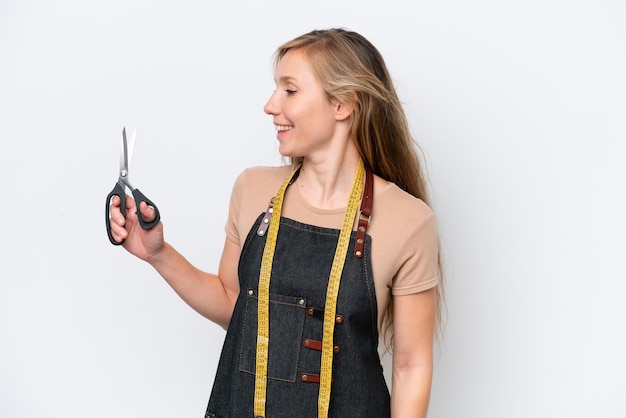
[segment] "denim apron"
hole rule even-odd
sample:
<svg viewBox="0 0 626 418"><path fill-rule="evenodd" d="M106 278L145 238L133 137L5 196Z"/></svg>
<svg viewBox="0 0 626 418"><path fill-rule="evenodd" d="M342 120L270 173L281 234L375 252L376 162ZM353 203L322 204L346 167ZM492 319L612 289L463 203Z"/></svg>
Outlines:
<svg viewBox="0 0 626 418"><path fill-rule="evenodd" d="M327 283L340 231L301 223L287 218L281 217L270 284L268 377L267 381L266 418L317 417L323 322ZM337 311L334 335L334 355L329 418L367 417L386 418L390 416L390 398L378 353L377 306L370 257L371 237L366 235L364 256L360 259L354 256L356 232L352 232L337 299ZM240 291L227 332L205 418L253 418L257 325L257 307L259 272L266 238L256 233L263 218L262 213L246 238L239 263Z"/></svg>

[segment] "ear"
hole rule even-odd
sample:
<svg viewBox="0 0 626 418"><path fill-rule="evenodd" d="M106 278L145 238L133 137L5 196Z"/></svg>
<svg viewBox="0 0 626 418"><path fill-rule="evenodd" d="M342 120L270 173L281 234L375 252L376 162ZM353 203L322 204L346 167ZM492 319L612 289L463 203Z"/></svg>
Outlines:
<svg viewBox="0 0 626 418"><path fill-rule="evenodd" d="M355 106L356 100L356 93L352 92L350 99L341 101L339 100L335 101L334 105L335 107L335 116L337 121L343 121L351 117L353 111Z"/></svg>

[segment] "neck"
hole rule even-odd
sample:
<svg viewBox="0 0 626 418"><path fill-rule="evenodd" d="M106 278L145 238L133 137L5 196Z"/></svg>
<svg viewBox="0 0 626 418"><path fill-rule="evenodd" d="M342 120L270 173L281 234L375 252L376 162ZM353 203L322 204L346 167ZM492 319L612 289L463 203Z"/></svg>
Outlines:
<svg viewBox="0 0 626 418"><path fill-rule="evenodd" d="M322 209L332 209L345 207L351 190L360 157L355 147L351 147L350 151L343 154L317 160L310 158L305 158L303 162L300 174L294 186L298 188L303 197L313 206Z"/></svg>

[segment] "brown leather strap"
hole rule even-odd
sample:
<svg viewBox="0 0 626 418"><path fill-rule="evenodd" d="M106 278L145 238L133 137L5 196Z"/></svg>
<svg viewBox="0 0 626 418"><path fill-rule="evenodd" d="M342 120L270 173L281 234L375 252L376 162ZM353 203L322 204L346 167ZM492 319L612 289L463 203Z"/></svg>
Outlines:
<svg viewBox="0 0 626 418"><path fill-rule="evenodd" d="M271 220L273 209L274 202L274 198L273 196L270 200L268 207L262 220L257 231L257 235L262 236L264 236L267 231L268 228Z"/></svg>
<svg viewBox="0 0 626 418"><path fill-rule="evenodd" d="M313 317L317 319L323 320L324 318L324 311L320 309L312 308L314 307L308 307L306 313L307 311L307 315ZM340 325L344 323L344 317L341 315L336 315L335 324Z"/></svg>
<svg viewBox="0 0 626 418"><path fill-rule="evenodd" d="M322 349L322 343L321 341L317 341L306 338L302 341L302 343L303 347L319 351L323 350Z"/></svg>
<svg viewBox="0 0 626 418"><path fill-rule="evenodd" d="M373 202L373 175L370 169L366 168L366 176L363 196L361 202L357 231L354 256L361 259L363 255L365 238L367 227L371 217Z"/></svg>
<svg viewBox="0 0 626 418"><path fill-rule="evenodd" d="M274 202L275 197L271 197L268 207L266 211L259 227L257 230L257 235L262 236L266 234L268 228L272 217ZM296 180L300 173L301 166L299 166L290 181L288 185L290 185Z"/></svg>
<svg viewBox="0 0 626 418"><path fill-rule="evenodd" d="M300 375L300 379L302 382L309 383L320 383L320 374L302 373ZM330 380L334 382L334 378Z"/></svg>
<svg viewBox="0 0 626 418"><path fill-rule="evenodd" d="M303 347L318 351L322 351L322 342L305 338L302 342ZM341 348L338 344L333 346L333 351L335 355L340 354L341 350Z"/></svg>

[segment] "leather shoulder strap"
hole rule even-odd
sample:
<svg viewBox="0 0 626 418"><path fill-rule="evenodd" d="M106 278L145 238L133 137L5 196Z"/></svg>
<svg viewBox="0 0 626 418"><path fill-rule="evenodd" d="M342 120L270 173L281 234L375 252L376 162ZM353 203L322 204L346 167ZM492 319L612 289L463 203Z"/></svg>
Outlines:
<svg viewBox="0 0 626 418"><path fill-rule="evenodd" d="M371 218L373 203L373 175L370 169L367 167L366 172L365 185L359 213L359 217L357 229L357 233L354 256L361 259L363 255L364 244L367 227Z"/></svg>

